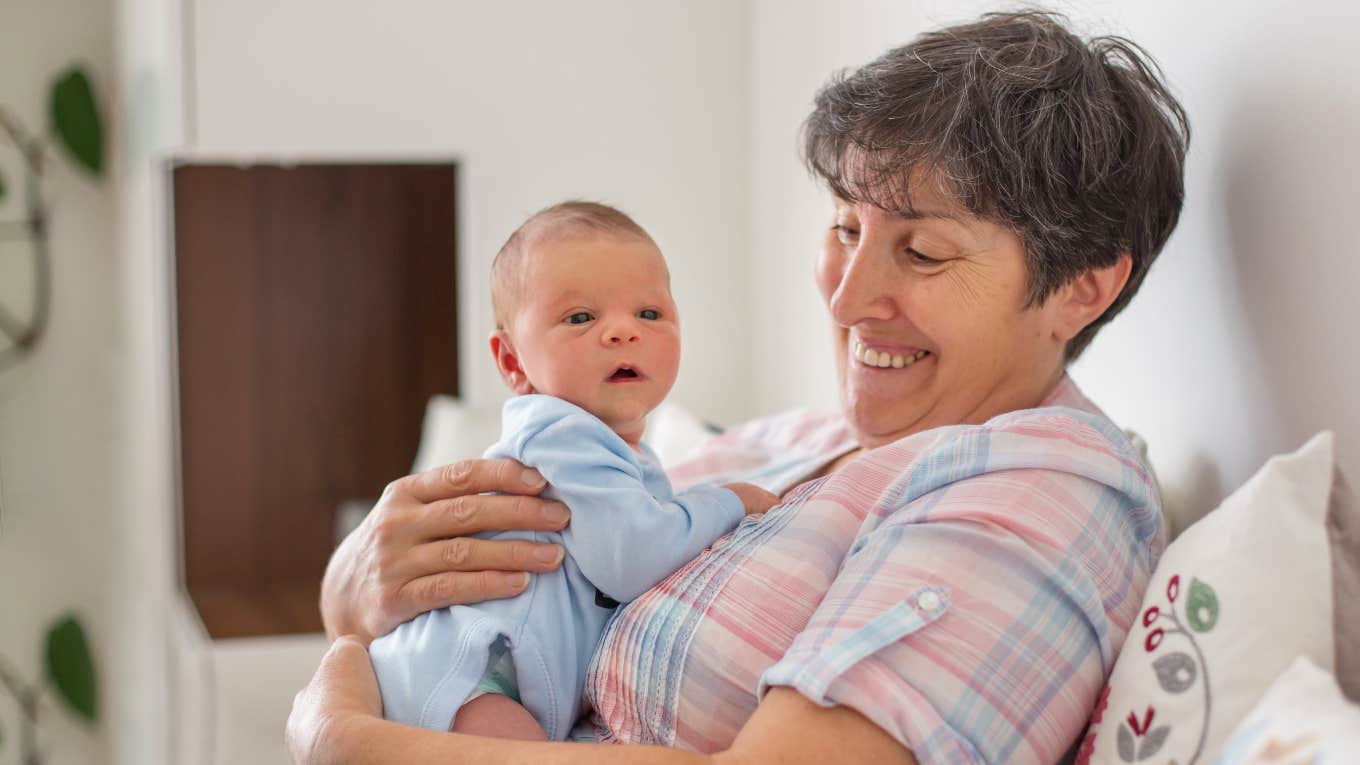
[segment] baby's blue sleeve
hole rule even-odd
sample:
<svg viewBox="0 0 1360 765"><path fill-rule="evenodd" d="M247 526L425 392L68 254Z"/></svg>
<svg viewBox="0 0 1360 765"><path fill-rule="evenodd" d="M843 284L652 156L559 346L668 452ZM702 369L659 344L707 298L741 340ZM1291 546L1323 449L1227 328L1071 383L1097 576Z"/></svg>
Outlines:
<svg viewBox="0 0 1360 765"><path fill-rule="evenodd" d="M587 579L606 595L620 602L631 601L692 559L722 535L732 530L744 518L744 507L735 492L715 486L697 486L677 495L656 498L646 487L642 459L599 420L581 411L556 420L519 442L517 458L541 472L556 494L573 511L570 523L562 533L563 542Z"/></svg>

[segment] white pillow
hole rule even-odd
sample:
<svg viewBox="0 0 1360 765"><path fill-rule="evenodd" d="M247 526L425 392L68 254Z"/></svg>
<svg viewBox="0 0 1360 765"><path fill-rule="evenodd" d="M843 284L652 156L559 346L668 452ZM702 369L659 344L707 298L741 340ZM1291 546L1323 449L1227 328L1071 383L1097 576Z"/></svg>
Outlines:
<svg viewBox="0 0 1360 765"><path fill-rule="evenodd" d="M682 406L671 402L664 402L649 414L647 428L643 440L657 455L663 467L669 468L682 461L717 434L717 429L710 427Z"/></svg>
<svg viewBox="0 0 1360 765"><path fill-rule="evenodd" d="M1348 765L1360 759L1360 705L1348 702L1342 694L1334 678L1304 657L1298 657L1275 682L1261 700L1227 740L1219 765L1264 765L1268 763L1307 763Z"/></svg>
<svg viewBox="0 0 1360 765"><path fill-rule="evenodd" d="M1274 458L1215 510L1189 528L1166 549L1098 707L1077 762L1120 764L1142 762L1212 763L1217 758L1228 735L1286 666L1299 654L1330 671L1334 663L1332 577L1325 526L1334 477L1333 434L1324 431L1293 454Z"/></svg>
<svg viewBox="0 0 1360 765"><path fill-rule="evenodd" d="M463 459L480 457L489 446L497 441L500 434L500 404L477 406L446 395L435 395L429 400L422 426L421 439L411 472L416 473Z"/></svg>

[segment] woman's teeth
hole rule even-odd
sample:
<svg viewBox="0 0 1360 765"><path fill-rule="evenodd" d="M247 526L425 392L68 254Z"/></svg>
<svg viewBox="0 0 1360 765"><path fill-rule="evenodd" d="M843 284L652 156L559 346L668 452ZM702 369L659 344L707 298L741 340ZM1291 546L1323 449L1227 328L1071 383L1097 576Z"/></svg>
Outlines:
<svg viewBox="0 0 1360 765"><path fill-rule="evenodd" d="M856 340L853 351L855 359L869 366L881 368L902 368L910 365L928 355L929 351L921 350L909 355L896 355L867 348Z"/></svg>

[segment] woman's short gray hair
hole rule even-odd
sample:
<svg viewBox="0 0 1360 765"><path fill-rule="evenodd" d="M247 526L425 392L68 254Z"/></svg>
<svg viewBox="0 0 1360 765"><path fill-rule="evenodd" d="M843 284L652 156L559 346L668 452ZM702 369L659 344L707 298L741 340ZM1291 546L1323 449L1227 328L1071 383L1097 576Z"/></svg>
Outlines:
<svg viewBox="0 0 1360 765"><path fill-rule="evenodd" d="M825 180L838 197L896 211L911 212L910 182L932 177L969 212L1012 228L1023 240L1030 281L1028 306L1040 304L1057 289L1091 269L1113 265L1124 252L1133 257L1129 281L1111 306L1067 345L1067 359L1076 359L1098 330L1127 305L1177 223L1183 200L1183 168L1190 132L1185 111L1165 86L1160 69L1145 51L1124 37L1104 36L1084 41L1068 30L1064 17L1044 10L986 14L978 21L930 32L852 72L839 74L817 94L814 110L804 125L804 157L811 171Z"/></svg>

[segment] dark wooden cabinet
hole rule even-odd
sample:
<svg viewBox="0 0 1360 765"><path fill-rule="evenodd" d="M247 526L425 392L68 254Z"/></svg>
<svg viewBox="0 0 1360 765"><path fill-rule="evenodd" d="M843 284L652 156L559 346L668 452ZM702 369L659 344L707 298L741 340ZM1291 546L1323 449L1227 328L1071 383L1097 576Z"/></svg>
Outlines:
<svg viewBox="0 0 1360 765"><path fill-rule="evenodd" d="M211 635L221 637L313 631L321 627L316 605L321 576L333 546L335 510L347 499L378 497L387 482L408 472L416 451L425 404L432 394L458 394L455 258L455 170L451 164L304 164L296 166L180 164L172 170L184 578L187 587Z"/></svg>

